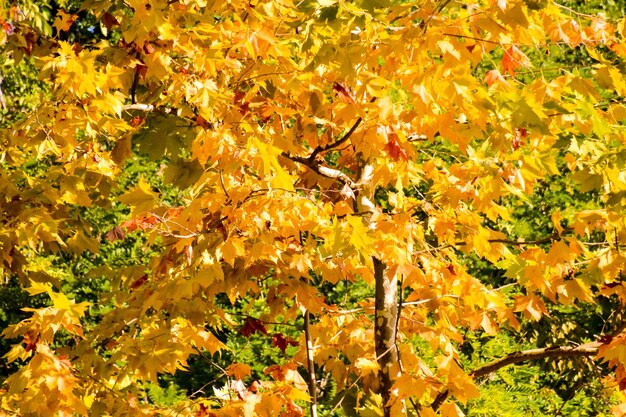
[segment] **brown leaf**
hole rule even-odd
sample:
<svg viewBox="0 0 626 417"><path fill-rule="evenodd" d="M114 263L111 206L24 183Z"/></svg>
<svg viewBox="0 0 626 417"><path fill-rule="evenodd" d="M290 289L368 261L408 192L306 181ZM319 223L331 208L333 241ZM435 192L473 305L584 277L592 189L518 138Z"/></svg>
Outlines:
<svg viewBox="0 0 626 417"><path fill-rule="evenodd" d="M103 16L102 17L102 22L107 29L109 30L114 26L119 26L120 24L116 18L111 14L109 12L105 12Z"/></svg>
<svg viewBox="0 0 626 417"><path fill-rule="evenodd" d="M145 65L140 64L136 66L136 70L139 75L141 78L145 78L148 69L149 68Z"/></svg>
<svg viewBox="0 0 626 417"><path fill-rule="evenodd" d="M244 101L244 100L246 93L240 90L236 90L234 94L233 103L238 107L241 114L244 115L248 113L249 111L249 107L250 103Z"/></svg>
<svg viewBox="0 0 626 417"><path fill-rule="evenodd" d="M115 226L115 227L105 234L105 239L106 237L107 241L112 242L119 240L124 239L126 233L125 232L121 227L117 226Z"/></svg>

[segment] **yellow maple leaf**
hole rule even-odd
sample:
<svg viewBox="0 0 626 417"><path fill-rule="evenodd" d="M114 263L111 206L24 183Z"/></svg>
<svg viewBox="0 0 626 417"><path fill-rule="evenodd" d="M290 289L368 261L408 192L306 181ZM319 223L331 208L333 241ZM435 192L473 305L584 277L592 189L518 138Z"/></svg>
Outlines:
<svg viewBox="0 0 626 417"><path fill-rule="evenodd" d="M355 365L361 372L362 377L363 376L371 374L376 375L380 369L379 365L376 361L362 357L356 360Z"/></svg>
<svg viewBox="0 0 626 417"><path fill-rule="evenodd" d="M223 260L227 263L234 267L236 257L245 255L245 249L241 240L231 238L227 239L221 247L221 252Z"/></svg>
<svg viewBox="0 0 626 417"><path fill-rule="evenodd" d="M138 182L137 186L134 187L118 198L120 199L118 200L132 208L131 217L136 217L140 215L145 214L154 208L158 201L158 194L152 191L151 187L146 180L142 177Z"/></svg>
<svg viewBox="0 0 626 417"><path fill-rule="evenodd" d="M373 247L372 240L370 236L368 236L368 228L364 225L363 221L360 217L356 216L350 216L350 215L346 218L348 223L352 226L352 232L349 241L352 246L364 256L370 255L373 251Z"/></svg>
<svg viewBox="0 0 626 417"><path fill-rule="evenodd" d="M29 293L30 297L38 294L47 293L51 293L52 291L52 287L50 283L45 283L31 281L31 287L25 288L25 291Z"/></svg>

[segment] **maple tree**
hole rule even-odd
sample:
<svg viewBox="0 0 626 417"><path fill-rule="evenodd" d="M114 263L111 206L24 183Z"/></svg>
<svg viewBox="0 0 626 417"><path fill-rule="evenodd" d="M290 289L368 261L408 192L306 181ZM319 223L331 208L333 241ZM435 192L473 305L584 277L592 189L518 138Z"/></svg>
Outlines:
<svg viewBox="0 0 626 417"><path fill-rule="evenodd" d="M324 380L343 393L324 413L384 415L459 416L480 393L477 381L509 365L546 358L578 368L595 363L615 415L626 415L626 336L622 310L626 301L624 274L625 118L623 65L625 20L580 12L550 1L518 0L453 1L321 0L223 1L191 0L64 1L55 10L31 3L0 3L0 47L13 66L38 71L37 103L22 102L1 133L0 174L0 265L5 281L18 282L33 301L2 334L13 343L4 359L15 367L2 386L1 410L8 415L97 415L282 416L317 415ZM522 334L549 319L564 321L550 342L467 366L464 350L478 337ZM186 396L171 389L166 400L158 401L160 378L186 371L199 358L221 376L219 382L207 380ZM258 358L234 354L233 344L256 344L272 348L258 370ZM602 324L587 323L561 311L587 312L590 306L603 306ZM585 57L554 68L552 57L571 53ZM552 183L565 201L547 201ZM363 294L348 305L343 300L358 291ZM536 207L537 199L553 206Z"/></svg>

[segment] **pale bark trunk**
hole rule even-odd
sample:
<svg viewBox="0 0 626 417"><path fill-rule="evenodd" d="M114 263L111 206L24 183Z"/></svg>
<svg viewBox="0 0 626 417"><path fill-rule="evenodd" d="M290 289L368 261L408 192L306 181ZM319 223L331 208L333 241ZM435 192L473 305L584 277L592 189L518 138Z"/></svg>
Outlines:
<svg viewBox="0 0 626 417"><path fill-rule="evenodd" d="M380 367L379 376L380 387L379 392L383 400L385 417L391 417L391 408L393 401L392 385L399 372L398 354L396 345L398 310L398 284L396 275L390 276L386 273L386 265L377 258L373 258L375 281L375 346L378 363Z"/></svg>

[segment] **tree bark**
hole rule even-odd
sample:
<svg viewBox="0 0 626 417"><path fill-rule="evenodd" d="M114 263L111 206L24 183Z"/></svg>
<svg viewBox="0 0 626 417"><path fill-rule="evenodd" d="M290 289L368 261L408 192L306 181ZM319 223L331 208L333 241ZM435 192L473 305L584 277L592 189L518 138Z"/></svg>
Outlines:
<svg viewBox="0 0 626 417"><path fill-rule="evenodd" d="M398 300L398 284L396 275L389 277L386 271L386 266L381 260L373 258L375 282L375 345L377 360L380 368L379 373L379 393L383 399L384 417L391 417L391 411L393 395L392 390L393 383L400 370L396 342L397 332Z"/></svg>

